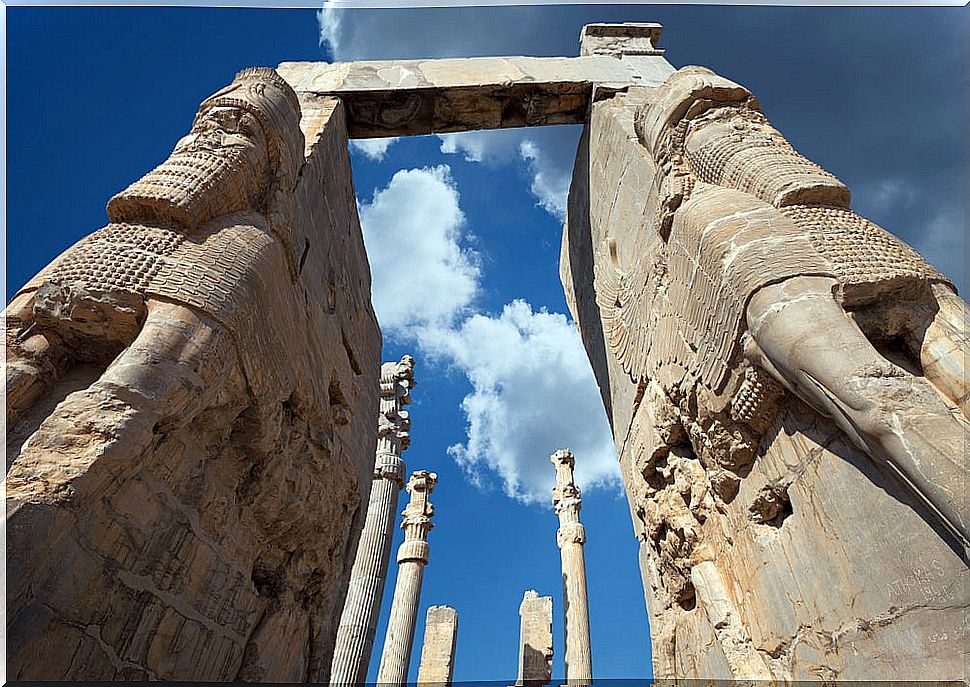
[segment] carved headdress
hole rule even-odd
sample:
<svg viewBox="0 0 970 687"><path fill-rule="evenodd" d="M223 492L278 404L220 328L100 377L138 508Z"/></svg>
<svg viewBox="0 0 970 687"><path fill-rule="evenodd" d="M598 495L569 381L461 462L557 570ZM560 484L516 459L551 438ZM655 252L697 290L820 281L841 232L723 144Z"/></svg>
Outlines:
<svg viewBox="0 0 970 687"><path fill-rule="evenodd" d="M206 222L220 216L259 208L271 197L266 191L292 191L303 159L304 139L300 127L300 106L295 92L273 69L256 67L239 71L232 83L203 101L193 123L191 132L179 142L167 160L109 201L107 211L111 222L156 222L177 224L185 231L193 231Z"/></svg>

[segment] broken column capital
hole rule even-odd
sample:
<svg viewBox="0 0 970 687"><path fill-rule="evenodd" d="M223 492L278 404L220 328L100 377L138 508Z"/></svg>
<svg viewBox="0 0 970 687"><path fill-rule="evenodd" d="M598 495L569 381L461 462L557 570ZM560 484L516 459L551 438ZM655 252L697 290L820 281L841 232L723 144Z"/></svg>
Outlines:
<svg viewBox="0 0 970 687"><path fill-rule="evenodd" d="M402 408L411 402L410 391L415 385L414 376L414 357L405 354L399 362L386 362L381 365L380 384L380 411L378 419L378 438L384 440L379 445L378 454L383 450L397 455L408 448L410 441L410 431L411 425L409 413ZM375 465L375 477L381 476L380 465ZM393 477L403 485L403 466L400 478Z"/></svg>
<svg viewBox="0 0 970 687"><path fill-rule="evenodd" d="M410 440L410 433L409 431L411 426L409 412L392 408L382 412L379 417L378 422L378 437L392 436L401 441L401 450L407 450Z"/></svg>
<svg viewBox="0 0 970 687"><path fill-rule="evenodd" d="M557 514L568 513L577 518L581 507L581 491L575 483L573 474L575 462L573 454L567 449L561 449L552 454L550 460L556 468L556 485L552 491L552 503Z"/></svg>
<svg viewBox="0 0 970 687"><path fill-rule="evenodd" d="M412 540L424 540L433 525L431 519L434 514L434 507L430 500L430 496L437 482L437 474L429 471L420 470L413 472L407 484L406 488L410 496L410 501L402 512L402 521L401 528L405 530L405 544Z"/></svg>
<svg viewBox="0 0 970 687"><path fill-rule="evenodd" d="M410 404L409 391L415 386L414 373L414 358L406 354L397 362L386 362L381 365L381 374L380 381L382 398L396 398L402 404Z"/></svg>

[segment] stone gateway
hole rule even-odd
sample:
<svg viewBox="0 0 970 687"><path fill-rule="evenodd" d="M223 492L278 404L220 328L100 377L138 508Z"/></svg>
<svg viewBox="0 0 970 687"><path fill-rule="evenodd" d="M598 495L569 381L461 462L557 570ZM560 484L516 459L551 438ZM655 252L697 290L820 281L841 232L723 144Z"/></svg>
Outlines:
<svg viewBox="0 0 970 687"><path fill-rule="evenodd" d="M297 63L247 69L202 103L191 129L162 164L108 201L107 225L79 240L20 289L6 308L8 676L16 680L330 681L360 682L365 674L388 563L391 524L403 478L412 360L380 365L381 336L370 300L370 281L347 153L347 139L567 123L582 124L562 241L560 276L610 420L636 535L657 678L800 680L964 680L970 591L967 435L970 427L967 327L970 310L949 281L911 248L851 209L849 188L796 151L769 121L749 89L699 66L676 69L663 57L659 24L592 24L583 28L579 57L503 57L395 62ZM380 679L400 685L407 677L436 478L423 470L412 476L391 629L385 643ZM519 685L551 680L551 598L528 592L523 602ZM564 467L559 492L564 567L577 572L583 559L577 500ZM589 678L588 629L571 630L567 652L581 682Z"/></svg>

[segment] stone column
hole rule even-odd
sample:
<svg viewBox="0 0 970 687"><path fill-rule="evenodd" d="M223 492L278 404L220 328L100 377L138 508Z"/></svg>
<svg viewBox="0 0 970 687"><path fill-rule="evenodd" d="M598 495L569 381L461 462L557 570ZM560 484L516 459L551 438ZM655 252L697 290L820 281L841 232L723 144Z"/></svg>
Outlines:
<svg viewBox="0 0 970 687"><path fill-rule="evenodd" d="M522 687L541 687L551 681L553 651L552 626L552 596L540 597L535 590L527 590L519 609L520 621L520 651L517 686Z"/></svg>
<svg viewBox="0 0 970 687"><path fill-rule="evenodd" d="M381 366L380 389L380 410L378 420L378 440L370 498L339 626L331 669L331 685L360 684L366 681L386 577L393 534L393 523L398 501L398 494L404 482L405 466L400 454L409 446L410 419L403 407L410 402L409 391L414 385L414 359L407 354L398 362L388 362Z"/></svg>
<svg viewBox="0 0 970 687"><path fill-rule="evenodd" d="M446 606L431 606L427 612L424 639L417 680L420 685L448 685L452 684L456 640L458 624L457 611L453 608Z"/></svg>
<svg viewBox="0 0 970 687"><path fill-rule="evenodd" d="M566 682L570 685L587 685L592 679L588 605L584 556L585 530L579 520L581 505L581 494L573 479L574 457L570 451L565 449L555 452L550 458L556 469L556 486L553 490L552 502L561 523L556 537L561 553L563 588L565 608L565 654Z"/></svg>
<svg viewBox="0 0 970 687"><path fill-rule="evenodd" d="M407 680L424 568L428 562L429 548L426 538L433 525L431 521L434 510L429 498L437 481L437 474L425 471L415 471L406 486L411 500L402 513L403 518L401 527L405 530L405 539L398 551L397 559L399 570L377 680L382 685L403 685Z"/></svg>

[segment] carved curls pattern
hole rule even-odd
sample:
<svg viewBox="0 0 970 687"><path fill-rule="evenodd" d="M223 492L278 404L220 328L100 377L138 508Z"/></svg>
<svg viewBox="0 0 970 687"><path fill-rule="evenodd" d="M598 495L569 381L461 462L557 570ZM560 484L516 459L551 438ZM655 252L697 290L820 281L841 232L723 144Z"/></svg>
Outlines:
<svg viewBox="0 0 970 687"><path fill-rule="evenodd" d="M856 294L852 287L880 282L931 281L949 283L946 277L934 268L915 250L876 224L846 209L816 205L798 205L784 208L780 210L809 236L816 249L832 264L849 301L858 300L861 294ZM878 291L869 291L874 297Z"/></svg>
<svg viewBox="0 0 970 687"><path fill-rule="evenodd" d="M61 285L81 284L86 290L103 292L120 291L142 294L157 275L162 266L164 256L170 254L183 241L183 235L174 228L145 226L123 223L110 225L94 233L86 240L78 244L53 266L47 277L48 281Z"/></svg>

